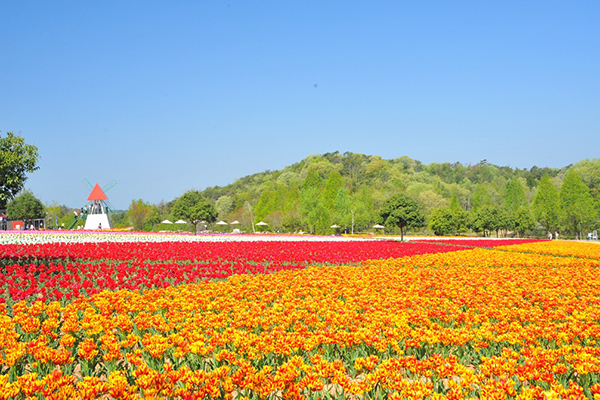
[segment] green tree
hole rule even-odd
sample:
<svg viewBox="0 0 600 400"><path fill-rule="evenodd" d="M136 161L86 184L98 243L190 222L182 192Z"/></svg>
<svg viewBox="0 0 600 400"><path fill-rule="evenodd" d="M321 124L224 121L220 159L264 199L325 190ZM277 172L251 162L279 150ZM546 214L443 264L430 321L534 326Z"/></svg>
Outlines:
<svg viewBox="0 0 600 400"><path fill-rule="evenodd" d="M154 205L150 205L150 212L146 220L146 225L147 230L152 231L153 231L155 226L159 224L162 220L161 216L161 212L158 206Z"/></svg>
<svg viewBox="0 0 600 400"><path fill-rule="evenodd" d="M270 214L281 210L281 204L280 193L276 190L266 190L261 193L260 198L254 209L255 219L259 221L266 219L266 216Z"/></svg>
<svg viewBox="0 0 600 400"><path fill-rule="evenodd" d="M351 215L351 231L353 234L355 230L362 231L370 228L370 227L377 218L374 205L373 194L367 187L362 187L359 191L355 192L351 197L349 206ZM354 221L352 222L352 216Z"/></svg>
<svg viewBox="0 0 600 400"><path fill-rule="evenodd" d="M454 235L459 233L467 230L468 217L468 213L463 209L458 199L456 192L454 192L451 198L450 202L449 209L451 216L451 224Z"/></svg>
<svg viewBox="0 0 600 400"><path fill-rule="evenodd" d="M115 211L117 212L112 212L108 214L110 220L111 226L116 227L124 227L128 226L127 223L128 222L127 217L127 211Z"/></svg>
<svg viewBox="0 0 600 400"><path fill-rule="evenodd" d="M26 190L11 200L7 206L7 213L8 219L15 220L23 220L25 224L34 219L45 218L46 212L43 203L30 191Z"/></svg>
<svg viewBox="0 0 600 400"><path fill-rule="evenodd" d="M254 222L254 206L247 200L245 200L244 203L243 208L245 212L244 215L247 222L247 225L251 225L253 233L256 233L256 230Z"/></svg>
<svg viewBox="0 0 600 400"><path fill-rule="evenodd" d="M350 209L351 205L351 199L349 194L346 188L343 187L338 190L335 200L333 211L333 219L331 222L339 224L345 228L349 227L352 223L352 217Z"/></svg>
<svg viewBox="0 0 600 400"><path fill-rule="evenodd" d="M133 200L128 210L128 218L133 226L134 230L139 231L143 230L148 219L152 211L152 207L141 199L137 200Z"/></svg>
<svg viewBox="0 0 600 400"><path fill-rule="evenodd" d="M344 174L348 177L350 185L351 192L354 192L360 185L364 167L363 162L364 155L356 153L346 152L342 161L343 169Z"/></svg>
<svg viewBox="0 0 600 400"><path fill-rule="evenodd" d="M413 228L425 226L425 217L422 211L422 207L418 202L403 194L398 194L385 201L379 214L379 223L382 223L386 226L396 226L400 228L401 232L401 240L403 240L404 233L406 228Z"/></svg>
<svg viewBox="0 0 600 400"><path fill-rule="evenodd" d="M205 221L209 223L216 221L217 213L215 207L207 199L202 196L200 192L192 190L185 193L177 199L173 208L172 212L175 217L176 218L185 220L192 225L194 233L196 233L198 223Z"/></svg>
<svg viewBox="0 0 600 400"><path fill-rule="evenodd" d="M7 131L6 137L0 136L0 209L4 209L11 198L21 191L27 178L26 174L36 171L39 168L37 164L39 157L37 146L26 144L24 138Z"/></svg>
<svg viewBox="0 0 600 400"><path fill-rule="evenodd" d="M317 168L309 168L303 183L302 187L303 189L312 188L320 188L321 186L321 178L319 174L316 169Z"/></svg>
<svg viewBox="0 0 600 400"><path fill-rule="evenodd" d="M313 163L309 168L300 193L300 213L303 218L303 223L308 229L309 233L325 233L330 225L329 222L329 213L327 208L324 203L322 196L322 185L321 177L318 173Z"/></svg>
<svg viewBox="0 0 600 400"><path fill-rule="evenodd" d="M502 229L506 229L507 223L507 218L505 209L497 205L486 204L473 211L471 215L471 227L476 232L483 232L484 237L489 236L489 232L496 231L496 237L499 237L499 231Z"/></svg>
<svg viewBox="0 0 600 400"><path fill-rule="evenodd" d="M219 219L224 220L229 213L233 210L233 198L228 195L223 195L218 198L215 203L215 208L217 212Z"/></svg>
<svg viewBox="0 0 600 400"><path fill-rule="evenodd" d="M301 201L300 211L303 218L303 223L307 226L310 233L325 233L330 225L329 222L329 213L322 200L319 190L315 187L302 188L300 201Z"/></svg>
<svg viewBox="0 0 600 400"><path fill-rule="evenodd" d="M512 220L512 227L517 233L518 237L525 237L527 232L535 228L535 220L532 215L530 207L526 205L520 207L514 212Z"/></svg>
<svg viewBox="0 0 600 400"><path fill-rule="evenodd" d="M339 190L343 188L343 179L341 175L338 171L334 170L330 174L325 183L325 184L322 196L324 205L328 210L333 211Z"/></svg>
<svg viewBox="0 0 600 400"><path fill-rule="evenodd" d="M47 228L58 228L66 224L72 219L73 215L73 210L65 205L59 205L56 201L52 201L50 204L45 206L47 217Z"/></svg>
<svg viewBox="0 0 600 400"><path fill-rule="evenodd" d="M560 199L562 211L563 224L568 231L574 234L576 239L581 239L583 231L591 228L596 220L596 211L593 198L588 187L583 181L578 173L570 169L565 175L560 192Z"/></svg>
<svg viewBox="0 0 600 400"><path fill-rule="evenodd" d="M523 184L517 179L512 179L507 182L505 193L505 201L504 203L506 208L510 213L514 213L521 207L528 205L527 196Z"/></svg>
<svg viewBox="0 0 600 400"><path fill-rule="evenodd" d="M492 204L492 198L489 190L486 185L482 183L478 183L473 193L472 198L472 210L476 212L478 208L483 206Z"/></svg>
<svg viewBox="0 0 600 400"><path fill-rule="evenodd" d="M573 169L580 174L581 178L586 184L589 188L592 195L596 200L600 200L600 158L595 159L586 159L579 162L573 165Z"/></svg>
<svg viewBox="0 0 600 400"><path fill-rule="evenodd" d="M538 187L538 191L534 199L532 208L534 216L538 223L548 232L554 232L558 230L561 218L561 211L559 190L557 188L552 182L549 175L545 174L541 179Z"/></svg>
<svg viewBox="0 0 600 400"><path fill-rule="evenodd" d="M448 207L449 203L448 199L431 189L426 189L418 194L417 200L423 205L425 213L430 214L434 209Z"/></svg>
<svg viewBox="0 0 600 400"><path fill-rule="evenodd" d="M452 213L448 207L441 207L433 210L430 216L429 221L429 228L433 231L435 235L445 235L453 233L454 229L453 222L453 217Z"/></svg>

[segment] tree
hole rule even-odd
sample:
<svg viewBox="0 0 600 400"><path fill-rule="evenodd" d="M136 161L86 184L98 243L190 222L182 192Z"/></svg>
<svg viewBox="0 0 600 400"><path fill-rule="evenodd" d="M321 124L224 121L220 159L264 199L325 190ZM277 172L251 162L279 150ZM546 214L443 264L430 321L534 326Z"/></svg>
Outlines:
<svg viewBox="0 0 600 400"><path fill-rule="evenodd" d="M249 222L252 226L253 233L257 233L256 232L254 221L254 216L253 207L250 202L246 200L243 207L245 211L249 214Z"/></svg>
<svg viewBox="0 0 600 400"><path fill-rule="evenodd" d="M518 236L525 237L527 231L534 229L535 225L535 221L533 217L529 206L525 205L518 208L516 212L513 215L512 221L512 225L513 229L517 232Z"/></svg>
<svg viewBox="0 0 600 400"><path fill-rule="evenodd" d="M282 226L286 231L291 232L295 232L301 229L302 223L301 217L297 211L294 210L289 212L285 213L282 221Z"/></svg>
<svg viewBox="0 0 600 400"><path fill-rule="evenodd" d="M217 213L215 207L207 199L202 196L200 192L192 190L185 193L177 199L173 208L173 214L176 218L185 220L193 226L194 233L196 233L197 225L200 221L212 222L216 221Z"/></svg>
<svg viewBox="0 0 600 400"><path fill-rule="evenodd" d="M561 211L560 202L559 191L556 186L552 183L550 176L546 174L541 178L537 194L533 202L533 214L538 223L548 232L554 232L558 230L561 217L560 216Z"/></svg>
<svg viewBox="0 0 600 400"><path fill-rule="evenodd" d="M266 190L261 193L260 198L254 209L255 219L260 220L264 220L267 215L274 212L281 210L279 194L276 190Z"/></svg>
<svg viewBox="0 0 600 400"><path fill-rule="evenodd" d="M123 227L127 226L128 223L127 218L127 211L114 211L116 212L112 212L109 214L110 222L112 227Z"/></svg>
<svg viewBox="0 0 600 400"><path fill-rule="evenodd" d="M303 223L307 226L310 233L325 233L330 225L328 211L323 202L319 190L315 187L306 187L301 190L300 205L300 211L303 218Z"/></svg>
<svg viewBox="0 0 600 400"><path fill-rule="evenodd" d="M521 207L528 205L527 196L523 184L517 179L512 179L507 182L505 193L505 206L508 211L513 214Z"/></svg>
<svg viewBox="0 0 600 400"><path fill-rule="evenodd" d="M23 191L23 192L10 201L7 206L7 215L10 220L23 220L27 225L27 222L34 219L45 218L46 214L44 206L40 200L34 196L32 192L28 191Z"/></svg>
<svg viewBox="0 0 600 400"><path fill-rule="evenodd" d="M152 231L154 230L154 226L159 224L162 221L161 214L159 207L155 205L151 205L150 208L150 212L146 220L146 224L150 225L149 226L149 230Z"/></svg>
<svg viewBox="0 0 600 400"><path fill-rule="evenodd" d="M374 205L373 194L367 187L363 187L360 191L355 192L351 197L350 201L351 215L354 219L354 223L352 227L352 233L356 230L363 230L369 228L377 218Z"/></svg>
<svg viewBox="0 0 600 400"><path fill-rule="evenodd" d="M472 197L472 211L477 211L478 208L483 206L492 204L492 198L490 192L488 188L485 184L479 183L473 192Z"/></svg>
<svg viewBox="0 0 600 400"><path fill-rule="evenodd" d="M451 216L451 224L454 234L458 234L462 231L467 231L468 214L461 206L457 195L455 191L451 198L449 209Z"/></svg>
<svg viewBox="0 0 600 400"><path fill-rule="evenodd" d="M223 195L218 198L215 204L215 207L217 211L218 215L218 216L221 220L225 219L228 214L233 210L233 200L231 196L227 195Z"/></svg>
<svg viewBox="0 0 600 400"><path fill-rule="evenodd" d="M598 158L596 159L586 159L579 162L574 165L573 169L580 174L581 178L584 182L589 187L591 195L597 200L600 200L600 159Z"/></svg>
<svg viewBox="0 0 600 400"><path fill-rule="evenodd" d="M0 134L0 209L4 209L11 198L21 191L27 178L26 174L33 172L39 168L37 165L39 157L38 150L36 146L26 144L23 138L11 132L7 132L7 136L3 138Z"/></svg>
<svg viewBox="0 0 600 400"><path fill-rule="evenodd" d="M152 211L152 207L141 199L137 200L133 200L128 210L128 217L133 226L135 231L142 231Z"/></svg>
<svg viewBox="0 0 600 400"><path fill-rule="evenodd" d="M422 190L418 195L417 199L421 205L422 204L426 213L430 213L434 210L438 208L443 208L448 207L449 203L447 199L440 194L431 189Z"/></svg>
<svg viewBox="0 0 600 400"><path fill-rule="evenodd" d="M398 194L385 201L379 214L379 223L382 223L386 226L398 226L401 231L401 241L403 239L405 228L414 227L421 227L425 225L425 217L422 211L422 207L418 202L403 194Z"/></svg>
<svg viewBox="0 0 600 400"><path fill-rule="evenodd" d="M592 226L596 219L596 211L594 207L594 200L587 185L583 181L578 173L572 170L568 170L564 177L563 184L560 191L560 199L562 211L563 223L566 229L574 234L576 238L582 239L581 233Z"/></svg>
<svg viewBox="0 0 600 400"><path fill-rule="evenodd" d="M328 208L325 205L322 197L321 180L320 176L313 167L314 163L309 169L300 192L300 213L303 218L303 222L308 229L310 233L325 233L330 225Z"/></svg>
<svg viewBox="0 0 600 400"><path fill-rule="evenodd" d="M343 167L343 171L349 179L350 187L351 191L353 191L359 186L360 182L360 178L362 175L363 166L362 162L364 156L361 154L345 152L344 157L342 161Z"/></svg>
<svg viewBox="0 0 600 400"><path fill-rule="evenodd" d="M429 217L429 227L433 230L436 235L457 234L467 229L468 219L468 214L461 206L456 193L453 193L449 206L435 208L431 213Z"/></svg>
<svg viewBox="0 0 600 400"><path fill-rule="evenodd" d="M332 222L342 225L345 228L352 224L352 217L350 209L351 205L351 199L349 194L346 188L343 187L339 189L335 200L333 214L332 216L333 218Z"/></svg>
<svg viewBox="0 0 600 400"><path fill-rule="evenodd" d="M336 198L340 189L344 187L343 179L341 175L338 171L334 170L330 174L328 178L325 182L324 189L322 195L322 199L325 206L331 212L335 206Z"/></svg>
<svg viewBox="0 0 600 400"><path fill-rule="evenodd" d="M430 216L429 227L433 231L435 235L444 235L452 233L454 229L453 222L453 215L448 207L441 207L433 210Z"/></svg>
<svg viewBox="0 0 600 400"><path fill-rule="evenodd" d="M50 204L45 206L46 211L47 223L46 228L58 228L66 224L72 219L73 215L73 210L65 205L59 205L56 201L52 201Z"/></svg>
<svg viewBox="0 0 600 400"><path fill-rule="evenodd" d="M507 223L507 218L506 211L501 207L497 205L483 205L471 213L471 223L472 229L476 232L483 232L484 237L489 235L489 232L494 231L496 232L496 237L499 237L499 229L506 229Z"/></svg>

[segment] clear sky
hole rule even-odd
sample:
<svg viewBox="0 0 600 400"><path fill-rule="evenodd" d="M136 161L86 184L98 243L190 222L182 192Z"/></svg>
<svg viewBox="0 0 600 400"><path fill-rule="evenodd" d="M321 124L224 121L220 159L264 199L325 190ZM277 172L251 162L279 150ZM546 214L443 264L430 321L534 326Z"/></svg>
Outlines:
<svg viewBox="0 0 600 400"><path fill-rule="evenodd" d="M133 198L155 203L172 200L187 190L226 185L241 177L262 171L280 169L315 153L351 151L391 159L405 155L423 162L457 162L473 165L483 159L495 164L523 168L538 166L560 167L600 155L600 1L285 1L191 1L4 1L0 2L0 131L19 133L39 148L41 169L30 175L26 185L46 204L53 201L75 207L83 205L90 191L80 182L85 178L102 186L115 179L119 183L106 194L116 208L126 209Z"/></svg>

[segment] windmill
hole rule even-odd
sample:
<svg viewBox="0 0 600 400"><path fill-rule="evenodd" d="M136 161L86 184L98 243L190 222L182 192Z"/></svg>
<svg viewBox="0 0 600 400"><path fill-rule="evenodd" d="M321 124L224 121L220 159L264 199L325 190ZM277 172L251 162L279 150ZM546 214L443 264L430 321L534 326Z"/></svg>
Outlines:
<svg viewBox="0 0 600 400"><path fill-rule="evenodd" d="M109 190L117 184L117 182L113 180L102 188L96 183L93 187L86 178L82 181L91 191L91 192L87 199L88 203L85 207L86 221L84 229L88 229L92 230L99 229L111 229L110 221L108 217L108 212L113 209L113 205L109 202L105 192Z"/></svg>
<svg viewBox="0 0 600 400"><path fill-rule="evenodd" d="M109 191L111 189L116 185L117 185L117 180L113 180L107 184L100 189L105 193ZM92 186L90 182L85 178L81 181L90 191L94 189L94 186ZM111 203L107 200L104 200L105 205L109 207L106 209L110 211L114 210L114 208ZM89 205L92 202L88 202ZM94 185L98 186L98 184Z"/></svg>

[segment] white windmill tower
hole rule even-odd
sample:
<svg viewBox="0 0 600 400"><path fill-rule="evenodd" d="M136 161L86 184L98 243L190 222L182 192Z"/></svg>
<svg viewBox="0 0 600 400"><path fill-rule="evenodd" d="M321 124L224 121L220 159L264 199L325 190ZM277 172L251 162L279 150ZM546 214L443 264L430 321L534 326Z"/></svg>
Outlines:
<svg viewBox="0 0 600 400"><path fill-rule="evenodd" d="M84 229L89 230L93 230L110 229L111 227L108 215L109 208L107 204L107 196L97 183L96 183L87 199L90 203L86 207L87 214Z"/></svg>

